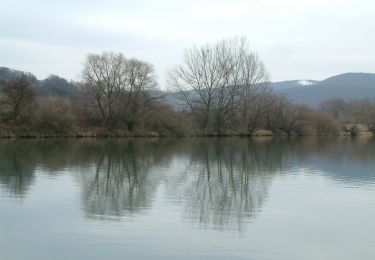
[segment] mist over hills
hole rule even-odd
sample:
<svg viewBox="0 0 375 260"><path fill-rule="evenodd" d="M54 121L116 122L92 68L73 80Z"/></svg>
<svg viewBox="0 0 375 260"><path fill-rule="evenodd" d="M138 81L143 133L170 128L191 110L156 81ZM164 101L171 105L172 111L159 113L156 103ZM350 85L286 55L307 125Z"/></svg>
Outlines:
<svg viewBox="0 0 375 260"><path fill-rule="evenodd" d="M343 73L320 81L308 79L309 80L293 80L277 82L271 82L270 86L275 92L285 96L289 99L296 103L301 103L310 105L316 107L323 101L334 98L341 98L347 100L351 100L368 98L371 99L375 98L375 73ZM79 83L67 80L61 77L55 75L51 75L47 78L43 80L39 80L31 73L12 69L4 67L0 67L0 88L6 84L10 80L21 75L26 76L35 88L38 94L45 96L70 97L76 93ZM177 100L177 94L173 92L163 92L166 102L173 105L179 103Z"/></svg>

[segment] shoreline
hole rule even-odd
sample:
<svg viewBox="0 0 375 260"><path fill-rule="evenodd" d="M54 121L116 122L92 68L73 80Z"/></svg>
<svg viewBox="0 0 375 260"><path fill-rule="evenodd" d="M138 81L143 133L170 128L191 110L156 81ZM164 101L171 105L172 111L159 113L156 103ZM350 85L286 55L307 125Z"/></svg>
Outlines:
<svg viewBox="0 0 375 260"><path fill-rule="evenodd" d="M281 137L285 138L292 137L373 137L374 133L368 131L366 132L359 132L355 135L353 135L349 132L345 132L343 131L337 134L295 134L291 135L281 134L275 134L269 131L263 131L259 133L249 134L236 133L226 134L217 134L213 133L207 134L184 134L180 135L176 134L164 134L153 132L138 133L120 132L89 132L52 134L50 133L15 133L11 131L1 131L5 129L0 129L0 135L0 139L54 139L52 138L61 139L70 139L93 138L101 138L105 139L108 138L182 138L225 137Z"/></svg>

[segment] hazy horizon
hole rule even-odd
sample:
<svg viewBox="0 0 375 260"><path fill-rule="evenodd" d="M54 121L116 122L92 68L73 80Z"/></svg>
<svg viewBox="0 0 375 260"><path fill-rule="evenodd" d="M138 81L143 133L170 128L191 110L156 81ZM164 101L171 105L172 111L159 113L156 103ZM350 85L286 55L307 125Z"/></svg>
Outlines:
<svg viewBox="0 0 375 260"><path fill-rule="evenodd" d="M334 75L346 72L372 72L375 65L375 35L370 33L375 29L374 2L362 0L360 5L355 0L300 1L294 0L278 1L274 0L258 1L191 1L187 2L161 1L118 1L114 0L79 3L70 0L58 3L41 0L31 2L23 1L1 1L0 20L2 27L0 34L0 65L12 68L31 72L41 79L46 78L50 73L74 80L79 80L85 57L88 53L100 53L104 51L122 52L128 57L135 57L154 64L160 87L165 88L165 71L180 63L184 49L236 36L246 36L252 49L259 53L271 75L271 81L299 79L321 80Z"/></svg>

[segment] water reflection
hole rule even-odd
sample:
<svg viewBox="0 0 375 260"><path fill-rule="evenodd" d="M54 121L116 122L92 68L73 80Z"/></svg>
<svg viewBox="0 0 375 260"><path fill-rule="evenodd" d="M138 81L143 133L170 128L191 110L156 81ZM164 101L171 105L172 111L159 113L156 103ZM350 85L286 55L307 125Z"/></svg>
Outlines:
<svg viewBox="0 0 375 260"><path fill-rule="evenodd" d="M265 139L251 140L234 138L210 139L196 140L190 143L190 149L186 152L185 157L187 166L181 171L176 170L168 180L176 180L168 183L168 193L171 198L178 197L184 206L185 216L188 220L207 226L211 226L218 229L237 226L240 230L244 216L248 220L259 211L266 197L273 176L279 174L281 168L285 167L286 159L279 149L273 149L271 139ZM181 195L176 197L176 193Z"/></svg>
<svg viewBox="0 0 375 260"><path fill-rule="evenodd" d="M168 200L182 207L185 218L193 223L220 229L230 227L241 229L243 222L251 221L260 211L267 197L270 186L275 176L286 174L302 166L307 169L320 170L326 177L339 182L358 183L373 182L375 178L373 171L375 164L375 144L373 139L325 138L282 139L262 138L258 139L238 138L190 138L180 139L168 138L164 139L134 139L100 140L91 139L71 140L1 140L0 145L0 188L12 196L23 198L27 197L28 191L39 175L54 176L58 174L71 174L80 188L83 208L89 218L109 219L140 214L152 208L158 189L164 190Z"/></svg>
<svg viewBox="0 0 375 260"><path fill-rule="evenodd" d="M149 169L158 163L158 159L149 143L141 143L130 141L129 142L116 143L108 143L102 147L98 153L97 159L92 166L85 169L81 172L83 191L83 197L84 207L89 216L93 217L120 216L129 213L135 213L150 207L153 196L159 181L155 174L150 174Z"/></svg>
<svg viewBox="0 0 375 260"><path fill-rule="evenodd" d="M25 197L30 185L32 184L35 178L35 166L31 164L29 156L27 151L32 148L32 146L25 149L27 144L22 145L20 142L15 142L17 143L5 141L0 146L0 184L3 183L10 194L15 196L21 198Z"/></svg>

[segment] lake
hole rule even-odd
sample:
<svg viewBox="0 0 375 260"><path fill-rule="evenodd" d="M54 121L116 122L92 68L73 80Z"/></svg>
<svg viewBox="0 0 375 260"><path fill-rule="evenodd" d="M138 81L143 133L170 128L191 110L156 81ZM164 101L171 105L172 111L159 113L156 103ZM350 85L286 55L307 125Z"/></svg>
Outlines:
<svg viewBox="0 0 375 260"><path fill-rule="evenodd" d="M289 139L267 138L168 138L33 140L0 140L0 260L84 259L315 259L375 259L375 140L371 138L306 138Z"/></svg>

